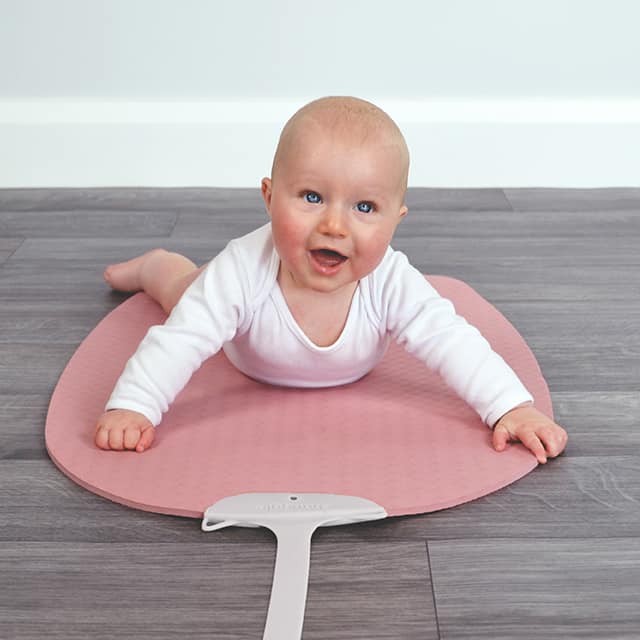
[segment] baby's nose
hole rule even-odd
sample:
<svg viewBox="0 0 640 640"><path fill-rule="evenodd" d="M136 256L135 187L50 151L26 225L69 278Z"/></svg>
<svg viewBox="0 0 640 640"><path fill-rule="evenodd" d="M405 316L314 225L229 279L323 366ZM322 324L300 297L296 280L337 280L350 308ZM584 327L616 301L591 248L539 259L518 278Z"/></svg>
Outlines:
<svg viewBox="0 0 640 640"><path fill-rule="evenodd" d="M337 207L331 207L326 209L322 217L319 222L319 232L328 235L338 237L345 237L348 232L346 217L342 211Z"/></svg>

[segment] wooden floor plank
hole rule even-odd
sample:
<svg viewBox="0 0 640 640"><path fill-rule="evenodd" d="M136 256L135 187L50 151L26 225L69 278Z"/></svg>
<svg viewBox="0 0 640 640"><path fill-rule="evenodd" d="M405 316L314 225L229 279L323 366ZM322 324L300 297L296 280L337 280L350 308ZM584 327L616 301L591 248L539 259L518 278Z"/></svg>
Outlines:
<svg viewBox="0 0 640 640"><path fill-rule="evenodd" d="M243 198L247 190L224 189L195 187L187 188L129 187L113 187L111 188L53 188L31 189L0 189L0 211L53 211L88 210L171 211L204 207L210 207L212 202L223 201L236 194ZM259 192L256 187L255 193L259 198Z"/></svg>
<svg viewBox="0 0 640 640"><path fill-rule="evenodd" d="M130 259L155 248L163 248L169 251L179 252L195 261L208 261L226 246L230 238L195 233L191 236L183 238L174 236L166 237L142 237L134 238L122 236L110 238L84 238L80 241L66 238L53 239L37 238L28 238L14 254L8 267L13 269L33 263L41 267L44 261L50 263L53 268L71 271L88 266L99 279L104 268L109 264Z"/></svg>
<svg viewBox="0 0 640 640"><path fill-rule="evenodd" d="M635 389L628 392L613 392L609 393L593 392L556 392L552 394L554 410L557 416L568 422L572 436L570 448L572 457L583 456L622 456L640 452L640 393Z"/></svg>
<svg viewBox="0 0 640 640"><path fill-rule="evenodd" d="M505 189L504 193L508 201L516 211L593 211L600 212L612 210L625 210L640 211L640 188L602 188L580 189L558 188L519 188L517 189Z"/></svg>
<svg viewBox="0 0 640 640"><path fill-rule="evenodd" d="M452 211L511 211L512 207L503 190L491 188L478 189L472 188L467 189L445 188L410 188L407 193L406 200L408 208L419 207L431 210Z"/></svg>
<svg viewBox="0 0 640 640"><path fill-rule="evenodd" d="M624 538L603 540L557 539L550 540L541 537L535 540L506 540L498 538L471 542L454 540L430 542L429 547L440 627L443 639L454 640L466 638L475 640L548 639L636 639L640 628L640 609L637 605L640 582L640 540Z"/></svg>
<svg viewBox="0 0 640 640"><path fill-rule="evenodd" d="M0 212L0 228L6 237L50 238L55 237L73 238L138 236L145 237L165 237L171 234L177 219L177 214L170 212L141 212L121 210L116 211L70 210L72 211L31 212Z"/></svg>

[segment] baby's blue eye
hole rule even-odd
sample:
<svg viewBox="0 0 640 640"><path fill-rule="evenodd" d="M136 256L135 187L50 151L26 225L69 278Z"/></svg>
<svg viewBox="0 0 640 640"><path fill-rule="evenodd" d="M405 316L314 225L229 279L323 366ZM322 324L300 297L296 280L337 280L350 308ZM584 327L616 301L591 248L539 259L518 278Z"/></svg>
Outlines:
<svg viewBox="0 0 640 640"><path fill-rule="evenodd" d="M315 192L306 192L304 195L304 199L308 202L313 204L317 204L321 202L321 199L319 195Z"/></svg>
<svg viewBox="0 0 640 640"><path fill-rule="evenodd" d="M365 202L359 202L357 205L357 210L362 213L371 213L373 210L373 206L371 203Z"/></svg>

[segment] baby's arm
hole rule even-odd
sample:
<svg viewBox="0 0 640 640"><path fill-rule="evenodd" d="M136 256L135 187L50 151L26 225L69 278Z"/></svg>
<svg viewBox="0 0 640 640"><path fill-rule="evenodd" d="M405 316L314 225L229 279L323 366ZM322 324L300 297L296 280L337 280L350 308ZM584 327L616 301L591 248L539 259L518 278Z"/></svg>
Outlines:
<svg viewBox="0 0 640 640"><path fill-rule="evenodd" d="M103 413L97 423L95 435L95 443L100 448L110 450L134 450L141 453L150 447L154 439L155 431L153 424L143 415L137 412L124 409L115 409Z"/></svg>
<svg viewBox="0 0 640 640"><path fill-rule="evenodd" d="M566 446L567 436L565 430L531 405L532 397L515 373L473 326L457 315L451 302L441 298L420 273L408 264L405 256L396 251L393 257L393 279L389 276L386 298L384 288L381 307L389 313L387 325L395 339L435 371L471 406L475 409L488 426L494 426L493 445L498 452L504 450L508 440L519 440L543 463L561 453Z"/></svg>
<svg viewBox="0 0 640 640"><path fill-rule="evenodd" d="M510 440L518 440L533 453L541 464L547 463L547 457L556 457L563 451L567 443L568 437L564 429L533 406L529 405L514 408L501 417L494 426L493 435L493 445L496 451L503 451L506 447L506 443Z"/></svg>
<svg viewBox="0 0 640 640"><path fill-rule="evenodd" d="M225 342L232 339L243 320L250 294L242 267L231 245L215 258L190 286L177 304L164 324L152 327L127 363L114 388L96 428L96 443L99 447L117 450L147 448L153 437L147 426L156 427L161 421L162 415L204 360L216 353Z"/></svg>

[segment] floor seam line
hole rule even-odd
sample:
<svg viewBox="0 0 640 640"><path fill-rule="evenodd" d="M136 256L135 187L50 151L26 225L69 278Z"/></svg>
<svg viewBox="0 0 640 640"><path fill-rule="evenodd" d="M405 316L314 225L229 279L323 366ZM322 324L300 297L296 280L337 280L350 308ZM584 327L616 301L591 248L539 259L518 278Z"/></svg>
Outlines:
<svg viewBox="0 0 640 640"><path fill-rule="evenodd" d="M435 585L433 577L429 547L429 543L428 539L425 539L425 546L427 559L427 563L430 583L431 587L432 599L433 604L437 635L438 640L441 640L441 636L438 612L437 607L435 589Z"/></svg>

